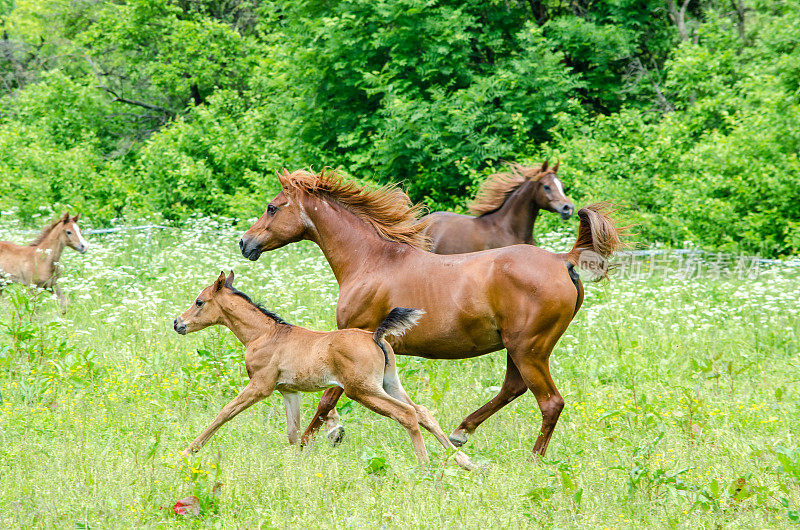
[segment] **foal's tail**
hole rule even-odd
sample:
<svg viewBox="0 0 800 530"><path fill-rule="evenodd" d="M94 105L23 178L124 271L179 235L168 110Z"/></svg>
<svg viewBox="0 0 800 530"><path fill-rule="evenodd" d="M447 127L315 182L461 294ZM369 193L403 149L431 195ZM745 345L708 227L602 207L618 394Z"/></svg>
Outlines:
<svg viewBox="0 0 800 530"><path fill-rule="evenodd" d="M388 352L385 346L385 342L384 338L387 336L400 336L415 325L425 312L424 310L395 307L390 312L381 323L373 335L373 339L383 352L385 359L385 364L389 364Z"/></svg>
<svg viewBox="0 0 800 530"><path fill-rule="evenodd" d="M573 265L591 269L597 273L597 278L607 278L608 260L614 252L629 246L623 239L628 235L626 227L619 227L616 222L611 216L615 211L612 204L605 202L598 202L582 208L578 212L580 221L577 239L572 249L566 256L568 261ZM591 251L591 254L583 255L587 251Z"/></svg>

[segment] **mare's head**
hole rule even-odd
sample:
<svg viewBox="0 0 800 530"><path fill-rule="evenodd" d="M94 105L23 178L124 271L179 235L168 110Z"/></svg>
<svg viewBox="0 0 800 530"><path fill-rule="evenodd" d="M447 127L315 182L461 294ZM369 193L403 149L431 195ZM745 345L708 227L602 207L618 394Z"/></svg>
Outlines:
<svg viewBox="0 0 800 530"><path fill-rule="evenodd" d="M227 279L223 271L213 284L203 289L189 308L181 315L174 320L174 330L182 335L201 330L209 326L223 323L223 300L228 296L235 296L232 291L234 275L232 270Z"/></svg>
<svg viewBox="0 0 800 530"><path fill-rule="evenodd" d="M304 221L305 214L298 200L296 191L290 185L289 180L290 174L284 169L283 174L277 173L282 186L281 192L270 202L262 216L246 231L239 243L240 249L244 257L255 262L263 252L272 250L303 239L308 224Z"/></svg>
<svg viewBox="0 0 800 530"><path fill-rule="evenodd" d="M424 232L428 222L419 222L423 208L419 205L414 205L403 191L393 186L385 186L374 189L349 180L335 170L324 170L318 173L300 170L289 173L285 170L278 177L283 189L269 204L265 212L243 236L239 243L242 254L254 262L264 252L304 239L309 239L316 229L309 215L313 216L319 202L309 203L310 199L336 205L354 215L367 225L372 227L381 239L406 244L427 250L431 244Z"/></svg>
<svg viewBox="0 0 800 530"><path fill-rule="evenodd" d="M559 214L565 220L570 218L574 211L574 204L566 197L562 182L557 176L559 164L558 162L553 166L548 169L548 161L545 161L539 170L534 182L536 187L533 196L533 200L538 207Z"/></svg>

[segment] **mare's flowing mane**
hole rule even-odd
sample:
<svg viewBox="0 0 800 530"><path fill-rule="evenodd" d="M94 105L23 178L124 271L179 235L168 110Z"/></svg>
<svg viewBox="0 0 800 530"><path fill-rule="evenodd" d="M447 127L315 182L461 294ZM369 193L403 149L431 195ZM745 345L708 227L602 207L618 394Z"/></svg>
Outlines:
<svg viewBox="0 0 800 530"><path fill-rule="evenodd" d="M284 174L278 176L285 187L328 198L338 203L374 228L383 239L411 245L424 250L430 249L430 240L423 232L429 222L420 222L420 217L424 212L424 205L413 204L405 192L393 185L388 185L372 189L347 180L336 170L324 169L317 174L304 170L299 170L289 173L284 170Z"/></svg>
<svg viewBox="0 0 800 530"><path fill-rule="evenodd" d="M53 221L48 225L44 227L37 238L27 246L37 246L44 241L44 240L52 231L56 226L64 220L64 217L62 216Z"/></svg>
<svg viewBox="0 0 800 530"><path fill-rule="evenodd" d="M468 210L472 215L479 216L494 212L500 208L512 193L528 180L537 181L547 173L546 163L541 166L524 166L515 163L511 165L510 171L490 175L480 186L475 198L468 206Z"/></svg>

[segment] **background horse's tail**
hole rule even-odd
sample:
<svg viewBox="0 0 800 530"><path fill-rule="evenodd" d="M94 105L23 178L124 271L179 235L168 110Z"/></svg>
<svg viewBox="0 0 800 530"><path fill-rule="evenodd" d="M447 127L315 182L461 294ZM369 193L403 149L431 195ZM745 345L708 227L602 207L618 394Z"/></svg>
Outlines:
<svg viewBox="0 0 800 530"><path fill-rule="evenodd" d="M381 323L373 335L373 339L383 352L385 359L385 363L389 365L388 352L384 344L384 338L387 336L400 336L415 325L426 311L418 309L413 309L397 307L390 311L390 312Z"/></svg>
<svg viewBox="0 0 800 530"><path fill-rule="evenodd" d="M607 277L608 261L614 252L629 246L623 239L628 235L625 227L619 227L611 215L615 211L612 204L605 202L598 202L582 208L578 212L580 221L577 239L572 249L567 255L567 260L575 266L591 269L596 272L598 278ZM583 255L590 250L591 254Z"/></svg>

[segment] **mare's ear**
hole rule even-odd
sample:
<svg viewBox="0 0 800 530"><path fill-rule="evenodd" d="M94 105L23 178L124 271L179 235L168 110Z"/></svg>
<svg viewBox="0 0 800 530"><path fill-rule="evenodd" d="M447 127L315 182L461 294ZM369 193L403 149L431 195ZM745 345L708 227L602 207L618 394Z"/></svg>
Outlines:
<svg viewBox="0 0 800 530"><path fill-rule="evenodd" d="M560 164L560 161L557 161L555 165L554 165L552 170L554 174L555 173L557 172Z"/></svg>
<svg viewBox="0 0 800 530"><path fill-rule="evenodd" d="M72 219L73 222L77 222L80 216L80 214L76 214Z"/></svg>
<svg viewBox="0 0 800 530"><path fill-rule="evenodd" d="M232 288L235 277L234 275L234 271L232 270L225 280L224 285L224 286L228 288Z"/></svg>
<svg viewBox="0 0 800 530"><path fill-rule="evenodd" d="M276 173L281 184L283 190L286 190L289 186L289 180L290 174L286 168L282 168L282 172L276 171Z"/></svg>
<svg viewBox="0 0 800 530"><path fill-rule="evenodd" d="M225 275L223 271L221 271L219 277L218 277L213 285L213 291L220 291L223 286L225 282Z"/></svg>
<svg viewBox="0 0 800 530"><path fill-rule="evenodd" d="M541 170L541 172L543 172L547 170L549 162L549 159L546 159L542 165Z"/></svg>

